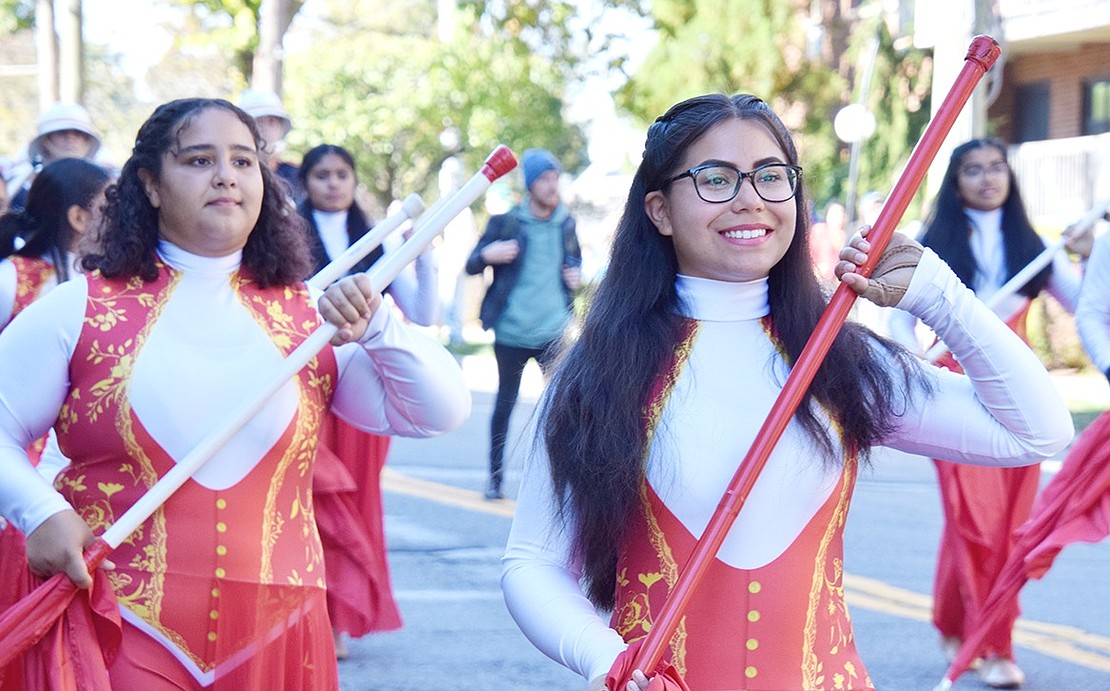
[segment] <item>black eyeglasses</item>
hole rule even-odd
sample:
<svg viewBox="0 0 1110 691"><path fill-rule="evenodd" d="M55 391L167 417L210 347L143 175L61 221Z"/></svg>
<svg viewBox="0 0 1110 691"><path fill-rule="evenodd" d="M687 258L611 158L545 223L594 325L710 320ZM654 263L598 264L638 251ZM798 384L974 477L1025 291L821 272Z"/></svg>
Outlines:
<svg viewBox="0 0 1110 691"><path fill-rule="evenodd" d="M800 166L776 163L764 164L749 172L744 172L728 164L712 163L695 167L665 181L671 183L686 177L693 179L696 192L701 199L709 203L727 203L736 197L745 178L749 178L758 196L767 202L781 202L789 200L795 195L802 170Z"/></svg>
<svg viewBox="0 0 1110 691"><path fill-rule="evenodd" d="M958 170L958 175L970 178L978 179L987 175L994 176L1008 175L1009 171L1009 167L1007 161L995 161L985 166L977 164L971 164L963 167Z"/></svg>

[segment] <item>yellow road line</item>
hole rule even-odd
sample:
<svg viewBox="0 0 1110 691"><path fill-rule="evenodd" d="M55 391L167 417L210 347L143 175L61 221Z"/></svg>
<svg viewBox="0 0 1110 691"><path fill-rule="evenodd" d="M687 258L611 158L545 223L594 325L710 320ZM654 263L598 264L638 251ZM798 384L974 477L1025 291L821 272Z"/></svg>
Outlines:
<svg viewBox="0 0 1110 691"><path fill-rule="evenodd" d="M1075 627L1019 618L1016 624L1013 637L1015 644L1078 665L1101 671L1110 671L1110 639ZM896 587L882 581L852 574L845 574L844 581L846 597L850 606L914 620L927 622L931 621L932 598L927 595ZM508 499L493 501L485 500L482 493L449 485L410 477L386 466L382 473L381 484L383 490L420 498L466 509L511 518L515 508L515 501Z"/></svg>
<svg viewBox="0 0 1110 691"><path fill-rule="evenodd" d="M485 500L482 493L445 484L413 478L387 467L382 470L381 487L385 490L438 502L471 510L506 517L512 517L515 507L515 502L507 499L493 501Z"/></svg>
<svg viewBox="0 0 1110 691"><path fill-rule="evenodd" d="M1012 638L1015 644L1078 665L1101 671L1110 671L1110 639L1075 627L1020 618L1016 623ZM932 619L932 600L929 596L896 587L881 581L845 573L844 579L846 598L851 607L860 607L886 614L927 622Z"/></svg>

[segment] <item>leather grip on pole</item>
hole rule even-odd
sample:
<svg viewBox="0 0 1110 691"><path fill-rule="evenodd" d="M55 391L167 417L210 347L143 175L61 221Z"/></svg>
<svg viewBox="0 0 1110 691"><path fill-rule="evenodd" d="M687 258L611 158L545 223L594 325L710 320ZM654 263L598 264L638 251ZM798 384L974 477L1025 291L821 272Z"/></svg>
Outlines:
<svg viewBox="0 0 1110 691"><path fill-rule="evenodd" d="M851 308L857 294L842 282L834 293L804 349L793 366L784 386L694 549L635 657L630 669L653 670L658 665L698 585L718 552L772 451L800 403ZM870 276L944 140L975 87L1001 54L998 42L988 36L976 36L971 42L964 65L947 95L912 152L906 166L891 192L867 238L871 248L868 259L856 272L866 277ZM622 678L617 688L623 688L630 679Z"/></svg>

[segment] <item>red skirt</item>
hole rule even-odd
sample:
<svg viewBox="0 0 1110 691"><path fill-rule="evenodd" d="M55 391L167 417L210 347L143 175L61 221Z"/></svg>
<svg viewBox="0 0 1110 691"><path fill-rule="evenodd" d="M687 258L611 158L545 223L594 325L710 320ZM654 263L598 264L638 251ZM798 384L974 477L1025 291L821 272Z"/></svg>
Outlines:
<svg viewBox="0 0 1110 691"><path fill-rule="evenodd" d="M365 433L329 413L322 425L313 480L314 509L325 557L328 611L333 629L358 638L369 633L399 629L402 624L399 610L392 593L384 531L380 477L388 452L391 438Z"/></svg>
<svg viewBox="0 0 1110 691"><path fill-rule="evenodd" d="M109 668L112 689L144 689L164 691L244 691L250 689L277 689L303 691L337 691L339 687L338 671L323 593L308 600L289 616L286 627L278 634L262 638L257 646L252 648L241 664L228 664L224 670L217 669L214 680L207 684L197 681L165 647L126 621L122 628L123 635L119 653Z"/></svg>

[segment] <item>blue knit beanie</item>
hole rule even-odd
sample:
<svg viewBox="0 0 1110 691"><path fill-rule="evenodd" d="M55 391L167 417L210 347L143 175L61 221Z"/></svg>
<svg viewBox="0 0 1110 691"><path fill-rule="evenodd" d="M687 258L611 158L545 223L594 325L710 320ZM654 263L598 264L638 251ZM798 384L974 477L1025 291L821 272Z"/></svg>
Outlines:
<svg viewBox="0 0 1110 691"><path fill-rule="evenodd" d="M561 171L561 167L558 161L552 153L545 149L532 148L523 152L521 159L524 176L525 189L530 190L534 182L544 173L551 170Z"/></svg>

